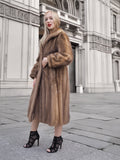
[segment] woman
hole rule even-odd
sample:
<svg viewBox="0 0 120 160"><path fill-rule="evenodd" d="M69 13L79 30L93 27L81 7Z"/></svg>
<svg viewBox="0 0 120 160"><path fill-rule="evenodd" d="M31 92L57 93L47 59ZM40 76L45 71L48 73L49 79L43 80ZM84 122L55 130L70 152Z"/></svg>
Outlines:
<svg viewBox="0 0 120 160"><path fill-rule="evenodd" d="M32 122L30 134L29 138L28 143L24 145L25 148L29 148L33 146L34 142L37 140L39 146L39 135L37 131L38 126L40 122L45 123L51 126L55 126L55 133L52 144L47 150L48 153L52 153L57 152L59 147L61 148L62 146L63 139L61 135L62 131L62 127L63 125L68 123L69 121L69 87L68 70L67 65L71 63L73 58L71 45L69 41L69 39L65 32L61 29L59 28L60 24L60 20L57 14L58 13L56 13L52 11L47 11L44 17L44 24L45 28L44 30L44 34L40 42L40 53L37 59L37 61L32 70L30 76L34 79L33 82L33 88L30 100L28 111L28 117L30 122Z"/></svg>

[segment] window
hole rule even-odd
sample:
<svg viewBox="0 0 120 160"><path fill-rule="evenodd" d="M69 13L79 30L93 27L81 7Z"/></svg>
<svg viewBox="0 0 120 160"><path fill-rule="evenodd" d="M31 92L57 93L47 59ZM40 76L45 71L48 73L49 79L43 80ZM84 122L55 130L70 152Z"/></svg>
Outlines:
<svg viewBox="0 0 120 160"><path fill-rule="evenodd" d="M117 17L114 13L113 16L113 31L115 31L116 33L117 29Z"/></svg>
<svg viewBox="0 0 120 160"><path fill-rule="evenodd" d="M68 0L63 0L62 3L64 10L64 11L68 12Z"/></svg>
<svg viewBox="0 0 120 160"><path fill-rule="evenodd" d="M114 63L114 80L119 80L119 61L116 60Z"/></svg>

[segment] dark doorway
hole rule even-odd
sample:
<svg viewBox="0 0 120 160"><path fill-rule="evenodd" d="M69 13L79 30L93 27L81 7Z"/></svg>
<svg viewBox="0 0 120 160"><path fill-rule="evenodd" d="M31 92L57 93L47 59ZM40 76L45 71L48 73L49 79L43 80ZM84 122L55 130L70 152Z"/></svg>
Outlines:
<svg viewBox="0 0 120 160"><path fill-rule="evenodd" d="M72 44L73 55L74 57L73 61L69 66L69 71L70 85L70 92L75 93L76 92L75 81L75 57L76 45L74 44Z"/></svg>

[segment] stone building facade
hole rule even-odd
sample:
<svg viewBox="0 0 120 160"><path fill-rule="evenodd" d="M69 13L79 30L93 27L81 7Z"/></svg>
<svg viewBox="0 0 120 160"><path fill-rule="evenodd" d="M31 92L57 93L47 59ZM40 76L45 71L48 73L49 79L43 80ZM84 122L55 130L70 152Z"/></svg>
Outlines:
<svg viewBox="0 0 120 160"><path fill-rule="evenodd" d="M29 95L31 91L31 79L29 78L29 74L32 66L38 53L38 44L40 20L39 15L39 0L0 0L0 95L2 96L23 95Z"/></svg>
<svg viewBox="0 0 120 160"><path fill-rule="evenodd" d="M30 70L35 62L39 49L39 40L43 33L43 19L44 13L48 10L53 10L57 12L61 20L61 27L65 30L68 35L72 45L74 56L73 63L69 66L70 84L71 92L86 92L90 93L101 92L111 92L120 91L120 0L94 0L94 2L90 0L0 0L0 96L11 95L29 95L31 91L32 85L32 81L29 77Z"/></svg>
<svg viewBox="0 0 120 160"><path fill-rule="evenodd" d="M93 4L92 1L86 0L85 3L86 1L85 7L86 5L85 17L86 21L85 22L85 29L83 45L85 49L85 59L86 63L85 68L86 66L85 73L85 90L89 92L112 92L116 90L116 81L119 88L120 85L119 83L120 75L120 68L119 57L118 55L116 61L114 58L114 54L120 50L120 43L119 45L120 39L119 40L120 30L120 1L118 0L95 0ZM116 48L114 44L118 45L116 46ZM117 60L117 64L116 66L116 62Z"/></svg>

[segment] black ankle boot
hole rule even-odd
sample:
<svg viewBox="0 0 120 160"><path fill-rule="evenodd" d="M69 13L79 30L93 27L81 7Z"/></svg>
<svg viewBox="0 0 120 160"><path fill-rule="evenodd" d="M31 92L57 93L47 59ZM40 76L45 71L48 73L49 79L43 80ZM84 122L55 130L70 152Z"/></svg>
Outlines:
<svg viewBox="0 0 120 160"><path fill-rule="evenodd" d="M52 153L57 152L59 148L61 149L62 148L63 138L61 136L59 137L54 136L52 144L48 149L47 151L48 153ZM49 150L49 151L48 152L48 150Z"/></svg>
<svg viewBox="0 0 120 160"><path fill-rule="evenodd" d="M35 141L37 140L37 144L39 147L39 139L40 137L37 131L30 131L29 139L27 143L22 147L27 148L28 148L32 147Z"/></svg>

